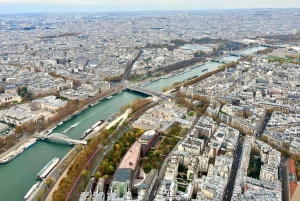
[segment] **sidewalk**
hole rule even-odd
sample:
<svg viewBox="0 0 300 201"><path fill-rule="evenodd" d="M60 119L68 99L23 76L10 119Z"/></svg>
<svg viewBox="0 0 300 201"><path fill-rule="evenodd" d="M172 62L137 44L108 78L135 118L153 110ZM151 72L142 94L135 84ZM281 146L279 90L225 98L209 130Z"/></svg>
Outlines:
<svg viewBox="0 0 300 201"><path fill-rule="evenodd" d="M12 147L7 150L0 155L0 163L5 159L11 155L14 155L21 151L23 148L24 150L27 141L32 139L32 137L23 137L23 139L20 139L20 141Z"/></svg>
<svg viewBox="0 0 300 201"><path fill-rule="evenodd" d="M121 115L113 121L106 126L106 129L109 129L122 119L122 122L121 120L120 124L124 122L126 120L131 109L130 108L128 109Z"/></svg>
<svg viewBox="0 0 300 201"><path fill-rule="evenodd" d="M57 180L55 184L51 189L51 190L48 194L46 198L43 200L48 201L52 201L52 196L54 192L58 189L60 182L63 178L67 177L67 173L70 167L73 163L77 157L75 157L70 164L64 171L62 175L61 174L58 180ZM73 149L66 155L67 157L69 154Z"/></svg>

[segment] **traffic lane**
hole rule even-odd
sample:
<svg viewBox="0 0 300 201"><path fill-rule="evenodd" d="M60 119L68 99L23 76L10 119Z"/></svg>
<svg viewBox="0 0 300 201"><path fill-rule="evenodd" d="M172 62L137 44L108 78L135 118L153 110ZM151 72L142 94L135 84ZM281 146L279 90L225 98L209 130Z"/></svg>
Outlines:
<svg viewBox="0 0 300 201"><path fill-rule="evenodd" d="M282 159L282 186L283 190L282 194L283 196L283 200L289 200L289 182L288 169L287 165L288 167L288 158L286 157Z"/></svg>
<svg viewBox="0 0 300 201"><path fill-rule="evenodd" d="M226 187L226 191L223 197L223 201L229 201L231 199L235 182L237 172L240 160L242 147L244 138L241 136L240 135L238 142L237 148L235 152L235 156L231 170L231 173Z"/></svg>

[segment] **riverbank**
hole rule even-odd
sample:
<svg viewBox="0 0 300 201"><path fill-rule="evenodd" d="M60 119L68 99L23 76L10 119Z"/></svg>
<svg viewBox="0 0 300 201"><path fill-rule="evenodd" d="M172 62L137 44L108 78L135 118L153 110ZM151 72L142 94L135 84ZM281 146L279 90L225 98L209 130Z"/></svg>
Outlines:
<svg viewBox="0 0 300 201"><path fill-rule="evenodd" d="M4 164L8 163L21 154L25 151L27 146L28 146L27 142L31 143L32 142L37 139L33 136L40 134L44 134L48 132L52 132L58 125L57 123L54 123L44 130L39 132L40 133L34 133L30 136L23 139L5 152L1 153L0 158L0 163ZM66 122L73 118L75 113L80 113L85 110L89 107L90 103L88 103L85 105L80 109L76 111L71 115L69 115L62 119L60 119L60 122ZM112 92L113 93L108 93L102 97L96 100L94 100L94 102L98 102L103 100L110 96L117 94L124 90L125 89L121 88L117 90Z"/></svg>
<svg viewBox="0 0 300 201"><path fill-rule="evenodd" d="M56 181L52 181L54 182L54 186L50 189L48 190L50 190L43 199L45 201L50 201L52 200L52 196L53 194L58 188L61 180L66 177L68 172L71 165L75 161L76 157L73 157L73 159L70 163L65 169ZM69 157L69 156L75 149L75 147L69 152L68 153L65 157L65 158Z"/></svg>
<svg viewBox="0 0 300 201"><path fill-rule="evenodd" d="M146 78L146 79L141 81L131 82L132 83L136 84L134 85L146 86L150 85L152 82L159 81L159 80L167 78L167 77L164 76L169 75L168 77L171 77L181 75L186 73L187 72L183 72L180 74L175 74L179 71L177 70L173 70L175 71L172 71L166 74L162 73L160 77L152 77ZM207 61L205 62L200 62L190 66L188 66L184 68L181 69L185 70L183 69L188 69L188 68L192 69L202 66L206 64L211 63L211 61Z"/></svg>
<svg viewBox="0 0 300 201"><path fill-rule="evenodd" d="M32 137L28 137L23 140L19 142L14 146L5 152L0 156L0 163L5 164L9 162L18 156L22 153L27 149L34 145L36 143L36 139Z"/></svg>
<svg viewBox="0 0 300 201"><path fill-rule="evenodd" d="M119 124L123 123L127 118L131 110L130 108L128 109L122 114L114 120L108 124L105 128L108 130L112 127L117 123L119 122Z"/></svg>
<svg viewBox="0 0 300 201"><path fill-rule="evenodd" d="M64 157L59 164L58 164L56 169L58 169L60 170L61 174L58 177L54 178L53 185L53 187L49 189L49 192L47 192L46 197L42 200L52 200L52 195L58 188L60 182L63 178L67 176L67 173L70 167L73 163L76 157L73 157L73 160L67 165L63 171L61 171L61 169L59 169L59 165L61 168L61 166L66 163L64 162L67 157L73 152L75 148L71 149L68 154ZM87 140L97 136L100 132L101 130L107 126L113 124L114 126L113 122L109 123L106 120L104 123L94 128L93 132L92 132L87 136L86 136L85 140ZM45 186L45 181L46 180L42 181L39 187L30 198L30 200L36 201L38 199L36 199L40 191L43 190L43 186ZM126 119L130 110L127 110L127 111L119 116L116 120L121 118L125 118L124 120Z"/></svg>
<svg viewBox="0 0 300 201"><path fill-rule="evenodd" d="M73 147L63 141L54 140L48 139L50 140L38 140L36 144L24 152L15 159L7 164L0 164L0 184L1 188L0 195L1 199L7 201L23 200L25 195L33 185L37 182L35 178L36 174L54 157L63 158ZM120 94L115 94L113 99L108 100L104 100L100 103L83 111L77 116L64 123L53 130L53 133L61 133L72 125L77 124L76 128L67 133L66 136L72 139L79 139L82 133L92 126L101 119L106 120L113 114L120 111L121 106L132 102L138 98L142 99L147 97L146 95L129 91L124 91ZM12 195L12 189L17 189ZM86 140L93 136L88 136ZM21 166L23 171L19 171Z"/></svg>
<svg viewBox="0 0 300 201"><path fill-rule="evenodd" d="M56 166L49 174L46 178L52 178L53 180L50 186L47 186L47 179L45 179L41 182L39 186L32 194L28 199L28 201L35 201L39 200L38 196L39 197L45 187L48 189L45 193L43 198L41 199L44 200L52 200L52 194L58 187L59 183L66 175L68 171L70 166L74 161L75 160L77 155L82 149L79 149L78 146L75 146L64 156Z"/></svg>

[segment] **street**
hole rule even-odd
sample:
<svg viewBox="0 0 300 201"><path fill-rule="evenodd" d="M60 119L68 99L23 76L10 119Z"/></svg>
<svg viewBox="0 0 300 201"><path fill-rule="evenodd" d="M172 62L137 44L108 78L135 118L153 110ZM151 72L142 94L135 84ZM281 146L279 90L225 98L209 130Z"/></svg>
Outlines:
<svg viewBox="0 0 300 201"><path fill-rule="evenodd" d="M256 138L259 139L263 134L266 128L267 124L271 117L271 114L267 114L265 118L264 122L260 130L256 135Z"/></svg>
<svg viewBox="0 0 300 201"><path fill-rule="evenodd" d="M230 201L232 196L236 176L240 161L244 139L244 136L240 135L238 142L237 148L235 152L235 155L232 166L231 171L230 177L229 177L225 193L223 197L223 201Z"/></svg>
<svg viewBox="0 0 300 201"><path fill-rule="evenodd" d="M279 170L280 172L282 187L282 200L289 200L289 183L288 166L288 158L286 157L281 159L280 168Z"/></svg>

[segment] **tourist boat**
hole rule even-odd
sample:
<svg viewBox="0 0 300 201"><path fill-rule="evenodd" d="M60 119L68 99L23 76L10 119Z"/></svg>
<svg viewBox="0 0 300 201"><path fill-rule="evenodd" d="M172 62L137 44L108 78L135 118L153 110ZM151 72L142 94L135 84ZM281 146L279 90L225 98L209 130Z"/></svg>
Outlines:
<svg viewBox="0 0 300 201"><path fill-rule="evenodd" d="M87 129L80 137L80 139L83 139L84 138L93 131L91 128Z"/></svg>
<svg viewBox="0 0 300 201"><path fill-rule="evenodd" d="M36 175L36 179L41 179L41 180L45 178L58 163L60 160L60 159L56 157L54 158L44 166L40 172Z"/></svg>
<svg viewBox="0 0 300 201"><path fill-rule="evenodd" d="M93 103L88 106L91 107L92 107L100 103L100 101Z"/></svg>
<svg viewBox="0 0 300 201"><path fill-rule="evenodd" d="M3 160L3 161L1 162L5 164L9 162L18 156L25 151L24 150L23 148L22 151L21 149L18 153L14 155L14 154Z"/></svg>
<svg viewBox="0 0 300 201"><path fill-rule="evenodd" d="M165 79L173 76L171 73L166 75L162 78Z"/></svg>
<svg viewBox="0 0 300 201"><path fill-rule="evenodd" d="M144 86L143 87L151 84L151 82L147 82L143 84L140 86Z"/></svg>
<svg viewBox="0 0 300 201"><path fill-rule="evenodd" d="M184 73L186 73L192 70L190 68L186 68L184 71Z"/></svg>
<svg viewBox="0 0 300 201"><path fill-rule="evenodd" d="M34 140L28 144L25 148L26 149L27 149L34 145L34 144L38 141Z"/></svg>
<svg viewBox="0 0 300 201"><path fill-rule="evenodd" d="M74 112L73 117L79 116L77 115L81 114L81 111L75 113Z"/></svg>
<svg viewBox="0 0 300 201"><path fill-rule="evenodd" d="M94 124L91 128L92 130L101 125L104 121L105 120L100 119L102 120L100 120Z"/></svg>
<svg viewBox="0 0 300 201"><path fill-rule="evenodd" d="M75 127L76 127L76 124L75 124L71 126L62 133L65 134L67 133Z"/></svg>
<svg viewBox="0 0 300 201"><path fill-rule="evenodd" d="M27 201L30 196L39 186L40 182L36 182L38 183L34 184L26 194L24 197L23 201Z"/></svg>
<svg viewBox="0 0 300 201"><path fill-rule="evenodd" d="M48 135L52 133L53 132L52 128L50 131L49 129L46 133L46 135Z"/></svg>

